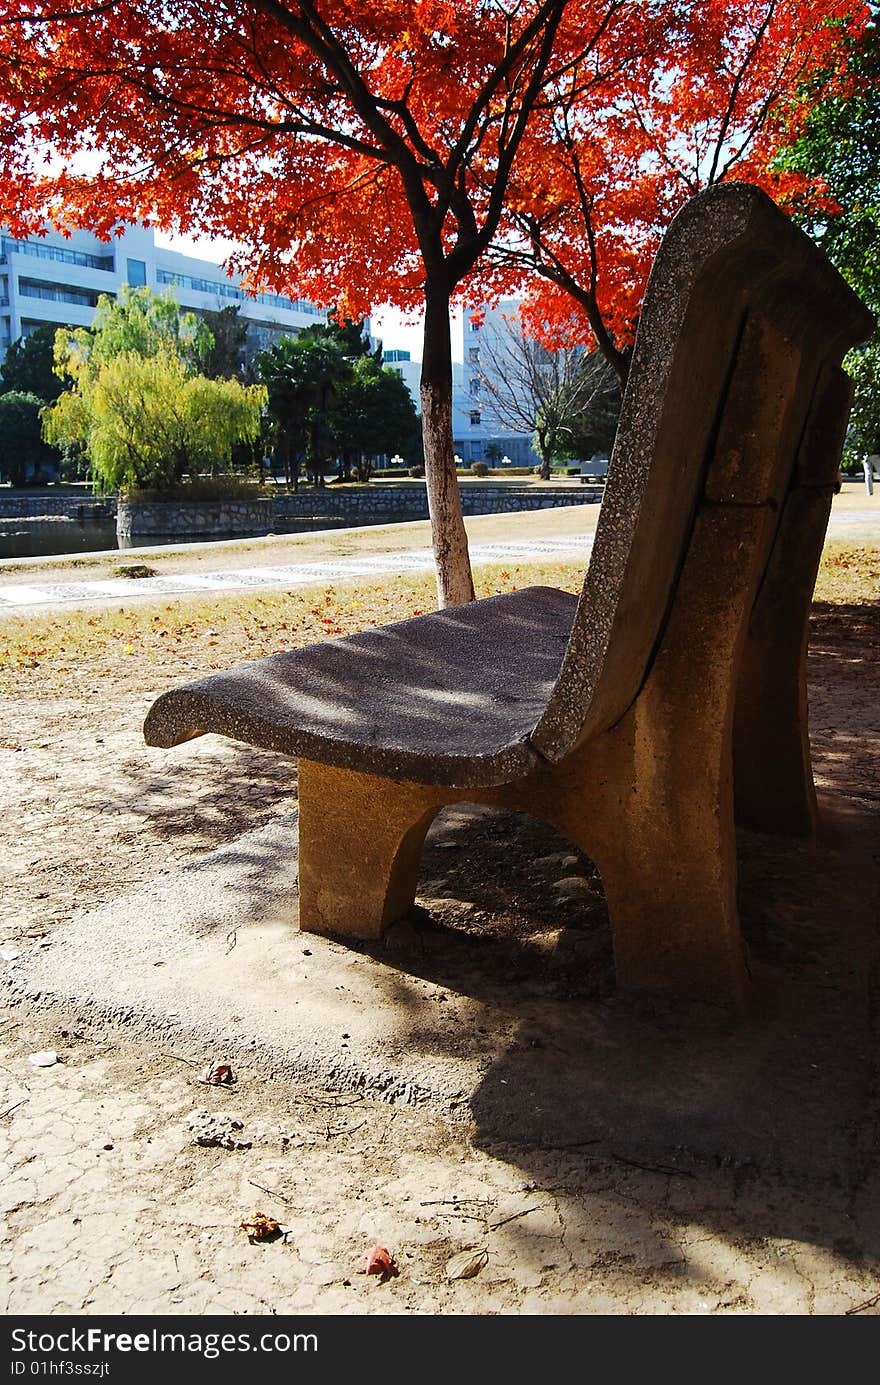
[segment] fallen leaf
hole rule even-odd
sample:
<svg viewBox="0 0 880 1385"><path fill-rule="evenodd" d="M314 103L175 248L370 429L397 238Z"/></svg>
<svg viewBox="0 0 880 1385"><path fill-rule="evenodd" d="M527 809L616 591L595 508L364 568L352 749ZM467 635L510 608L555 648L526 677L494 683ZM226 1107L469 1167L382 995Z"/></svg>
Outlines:
<svg viewBox="0 0 880 1385"><path fill-rule="evenodd" d="M246 1232L250 1241L266 1241L274 1239L281 1234L280 1224L273 1218L258 1210L251 1218L242 1220L239 1227Z"/></svg>
<svg viewBox="0 0 880 1385"><path fill-rule="evenodd" d="M450 1280L468 1279L475 1276L486 1265L488 1258L488 1252L484 1247L478 1248L470 1247L451 1257L446 1266L446 1277Z"/></svg>
<svg viewBox="0 0 880 1385"><path fill-rule="evenodd" d="M28 1061L33 1065L37 1067L49 1067L54 1065L59 1061L57 1052L53 1050L45 1050L28 1055Z"/></svg>
<svg viewBox="0 0 880 1385"><path fill-rule="evenodd" d="M216 1085L231 1085L235 1080L231 1066L225 1062L217 1064L208 1064L199 1075L198 1081L205 1084Z"/></svg>
<svg viewBox="0 0 880 1385"><path fill-rule="evenodd" d="M375 1245L365 1255L358 1273L369 1274L378 1274L384 1276L392 1276L397 1274L397 1268L393 1258L387 1248Z"/></svg>

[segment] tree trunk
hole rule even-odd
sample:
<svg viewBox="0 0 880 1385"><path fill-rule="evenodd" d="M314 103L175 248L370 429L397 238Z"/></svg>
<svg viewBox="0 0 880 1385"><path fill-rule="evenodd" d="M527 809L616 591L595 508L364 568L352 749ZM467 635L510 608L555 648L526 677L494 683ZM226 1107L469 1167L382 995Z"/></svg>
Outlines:
<svg viewBox="0 0 880 1385"><path fill-rule="evenodd" d="M540 466L540 479L545 481L550 479L551 469L551 455L548 437L541 429L537 429L536 438L541 459Z"/></svg>
<svg viewBox="0 0 880 1385"><path fill-rule="evenodd" d="M463 521L461 499L454 461L452 409L452 366L448 292L427 285L423 356L420 391L427 495L436 570L439 609L472 601L474 596L467 537Z"/></svg>

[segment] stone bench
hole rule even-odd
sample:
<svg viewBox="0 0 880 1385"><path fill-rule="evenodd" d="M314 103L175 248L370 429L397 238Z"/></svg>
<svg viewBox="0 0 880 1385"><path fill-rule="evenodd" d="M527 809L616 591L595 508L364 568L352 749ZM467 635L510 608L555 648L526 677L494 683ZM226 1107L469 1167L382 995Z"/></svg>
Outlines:
<svg viewBox="0 0 880 1385"><path fill-rule="evenodd" d="M604 459L597 458L581 464L579 480L581 484L604 483L607 478L609 462Z"/></svg>
<svg viewBox="0 0 880 1385"><path fill-rule="evenodd" d="M210 731L298 758L300 928L343 938L374 938L413 904L425 832L442 805L465 800L516 808L551 823L598 864L607 894L618 983L622 987L742 1007L749 995L749 970L736 908L736 820L760 830L809 833L816 815L808 736L805 673L808 617L851 397L840 362L849 345L870 335L873 319L817 248L757 188L724 184L696 197L676 216L660 248L648 286L590 562L580 597L544 586L521 590L264 659L169 691L154 703L144 725L148 744L169 747Z"/></svg>

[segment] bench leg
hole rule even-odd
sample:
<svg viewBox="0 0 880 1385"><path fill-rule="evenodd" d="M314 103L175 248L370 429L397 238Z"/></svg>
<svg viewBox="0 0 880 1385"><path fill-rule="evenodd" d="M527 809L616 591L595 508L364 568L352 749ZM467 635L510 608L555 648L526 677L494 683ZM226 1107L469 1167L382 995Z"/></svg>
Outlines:
<svg viewBox="0 0 880 1385"><path fill-rule="evenodd" d="M623 988L684 997L743 1010L749 997L750 979L736 905L736 842L734 821L732 732L736 681L747 613L753 602L768 519L767 508L718 505L704 505L696 515L687 561L679 579L678 595L646 682L627 714L558 767L567 786L557 811L559 826L591 855L600 868L608 901L618 982ZM580 777L580 799L572 776Z"/></svg>
<svg viewBox="0 0 880 1385"><path fill-rule="evenodd" d="M766 575L752 613L739 683L734 736L736 814L738 823L757 831L807 837L814 834L818 817L809 739L806 664L810 607L833 494L830 487L796 489L789 494Z"/></svg>
<svg viewBox="0 0 880 1385"><path fill-rule="evenodd" d="M657 780L638 783L622 810L613 839L606 835L596 855L606 894L612 930L616 974L621 988L701 1001L741 1010L747 1006L750 994L749 971L736 902L736 859L730 786L705 782L715 778L710 767L701 785Z"/></svg>
<svg viewBox="0 0 880 1385"><path fill-rule="evenodd" d="M842 369L826 363L819 372L797 457L795 482L787 495L764 577L752 611L739 680L734 737L736 810L738 822L760 831L805 836L814 834L818 816L810 753L806 680L808 627L814 587L822 553L852 397L852 382Z"/></svg>
<svg viewBox="0 0 880 1385"><path fill-rule="evenodd" d="M678 733L668 748L645 730L645 700L617 726L558 765L505 790L505 801L549 822L597 863L605 891L611 927L617 983L621 989L691 999L742 1011L748 1005L751 986L736 904L736 865L729 755L719 754L718 728L695 727L693 738Z"/></svg>
<svg viewBox="0 0 880 1385"><path fill-rule="evenodd" d="M417 883L421 851L430 823L444 800L435 788L391 781L302 759L298 760L300 929L307 932L365 939L380 938L385 928L413 905Z"/></svg>

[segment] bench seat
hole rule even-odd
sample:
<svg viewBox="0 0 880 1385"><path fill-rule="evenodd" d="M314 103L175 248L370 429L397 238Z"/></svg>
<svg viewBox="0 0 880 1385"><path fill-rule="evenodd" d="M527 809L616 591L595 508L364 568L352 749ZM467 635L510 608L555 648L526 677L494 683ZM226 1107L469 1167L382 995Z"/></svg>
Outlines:
<svg viewBox="0 0 880 1385"><path fill-rule="evenodd" d="M169 748L209 730L267 749L398 779L464 787L500 784L537 766L542 757L528 744L557 680L578 604L577 596L558 589L536 586L276 655L185 685L161 696L151 708L144 729L149 744Z"/></svg>

